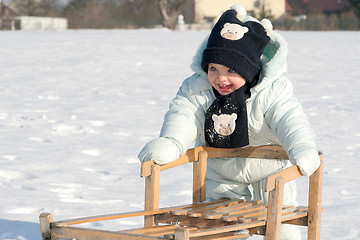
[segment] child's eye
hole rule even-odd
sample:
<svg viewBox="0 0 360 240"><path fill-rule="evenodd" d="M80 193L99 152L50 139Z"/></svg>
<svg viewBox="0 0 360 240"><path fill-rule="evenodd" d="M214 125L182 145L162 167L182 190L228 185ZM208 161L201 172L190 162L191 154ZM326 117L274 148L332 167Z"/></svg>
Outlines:
<svg viewBox="0 0 360 240"><path fill-rule="evenodd" d="M235 73L235 70L231 69L229 69L228 72L231 73Z"/></svg>
<svg viewBox="0 0 360 240"><path fill-rule="evenodd" d="M212 66L210 68L211 71L217 71L217 68Z"/></svg>

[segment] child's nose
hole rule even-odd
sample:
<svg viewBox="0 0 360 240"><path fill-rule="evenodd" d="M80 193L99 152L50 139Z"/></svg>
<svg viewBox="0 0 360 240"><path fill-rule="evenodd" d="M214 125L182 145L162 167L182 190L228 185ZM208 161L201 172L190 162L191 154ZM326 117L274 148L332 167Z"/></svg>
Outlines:
<svg viewBox="0 0 360 240"><path fill-rule="evenodd" d="M224 75L220 75L219 77L219 81L222 82L226 82L227 81L227 77Z"/></svg>

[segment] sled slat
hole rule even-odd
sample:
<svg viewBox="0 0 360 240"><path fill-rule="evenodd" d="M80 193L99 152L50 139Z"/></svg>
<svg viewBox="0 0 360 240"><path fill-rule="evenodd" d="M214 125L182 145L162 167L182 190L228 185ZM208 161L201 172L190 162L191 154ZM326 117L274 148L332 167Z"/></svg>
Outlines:
<svg viewBox="0 0 360 240"><path fill-rule="evenodd" d="M208 155L208 158L214 158L222 156L230 157L249 158L271 159L278 160L288 160L287 154L281 146L273 145L266 146L250 147L236 148L230 149L214 148L203 146L198 147L188 150L185 154L174 161L160 166L161 171L162 171L192 162L198 161L198 154L202 151L206 151ZM146 177L151 175L151 166L156 163L153 161L149 161L147 162L143 162L141 168L141 177Z"/></svg>
<svg viewBox="0 0 360 240"><path fill-rule="evenodd" d="M323 154L319 152L320 158L320 165L319 167L311 177L310 175L309 190L309 206L308 229L308 234L309 238L313 239L320 240L320 236L321 230L320 232L321 220L321 215L322 207L321 209L322 195L323 172Z"/></svg>
<svg viewBox="0 0 360 240"><path fill-rule="evenodd" d="M131 230L122 231L120 232L126 233L130 233L147 235L152 236L162 236L172 234L178 226L172 225L165 225L163 226L159 226L148 228L137 229ZM190 227L189 230L197 230L197 228L195 227Z"/></svg>
<svg viewBox="0 0 360 240"><path fill-rule="evenodd" d="M89 217L71 219L67 220L58 221L51 223L55 226L65 226L74 225L93 222L99 221L112 220L117 219L134 217L152 215L166 213L166 212L178 210L183 209L187 209L192 206L195 206L192 204L189 204L185 205L181 205L173 207L165 208L161 208L157 210L141 211L137 211L124 213L101 215Z"/></svg>
<svg viewBox="0 0 360 240"><path fill-rule="evenodd" d="M266 222L264 221L255 221L253 222L245 223L237 225L231 225L220 227L213 229L208 229L193 231L190 232L190 237L197 237L215 234L219 234L222 233L236 231L251 228L253 227L264 226Z"/></svg>
<svg viewBox="0 0 360 240"><path fill-rule="evenodd" d="M246 238L252 236L249 234L241 234L237 235L236 233L225 233L221 234L208 236L200 237L191 238L191 240L229 240L242 238Z"/></svg>
<svg viewBox="0 0 360 240"><path fill-rule="evenodd" d="M160 171L162 171L175 167L186 164L192 162L198 161L198 156L199 152L203 151L205 147L198 147L196 148L190 149L183 155L174 161L171 162L163 165L160 165ZM141 168L141 177L146 177L151 175L151 166L155 164L155 162L153 161L149 161L147 162L143 162Z"/></svg>
<svg viewBox="0 0 360 240"><path fill-rule="evenodd" d="M261 204L261 201L245 201L245 200L242 202L237 203L239 204L234 205L230 205L226 207L216 209L212 210L204 211L203 214L206 217L213 215L216 215L220 213L229 215L230 214L235 214L235 212L243 211L243 209L248 208L252 206Z"/></svg>
<svg viewBox="0 0 360 240"><path fill-rule="evenodd" d="M222 208L232 204L236 204L239 200L225 200L223 199L219 201L214 201L214 203L207 204L203 204L195 205L191 207L184 209L179 210L175 210L171 211L172 214L177 215L185 215L194 212L201 212L210 209Z"/></svg>
<svg viewBox="0 0 360 240"><path fill-rule="evenodd" d="M288 160L288 156L286 152L284 150L282 146L274 145L268 145L270 146L265 145L265 146L250 147L236 148L218 148L204 147L204 151L208 152L209 158L224 157L224 156L228 157L249 158L269 159L278 160Z"/></svg>
<svg viewBox="0 0 360 240"><path fill-rule="evenodd" d="M300 170L297 166L293 166L288 168L273 174L267 178L265 189L266 192L270 192L270 191L275 189L275 180L280 176L284 179L284 183L286 183L296 179L302 176L304 176L303 175Z"/></svg>
<svg viewBox="0 0 360 240"><path fill-rule="evenodd" d="M98 240L112 240L116 239L127 240L146 240L163 239L167 239L163 237L146 236L139 234L117 232L98 230L81 228L73 227L66 227L56 228L56 227L52 229L52 237L56 239L75 239Z"/></svg>
<svg viewBox="0 0 360 240"><path fill-rule="evenodd" d="M232 202L231 202L227 205L222 206L224 207L219 207L212 209L203 209L205 210L201 212L202 214L203 215L220 212L229 211L236 209L245 207L253 205L252 204L251 202L247 202L244 200L237 200Z"/></svg>
<svg viewBox="0 0 360 240"><path fill-rule="evenodd" d="M238 213L239 212L243 211L243 209L248 207L252 206L251 203L246 203L242 205L239 208L235 209L225 209L222 211L218 211L210 212L203 214L203 217L206 219L218 219L224 216L226 216Z"/></svg>
<svg viewBox="0 0 360 240"><path fill-rule="evenodd" d="M208 157L207 152L203 151L202 151L200 152L199 153L199 160L194 162L193 163L193 203L197 203L202 202L206 200L206 185L207 165L207 161Z"/></svg>
<svg viewBox="0 0 360 240"><path fill-rule="evenodd" d="M224 216L223 215L222 220L227 221L236 221L240 218L246 218L254 216L261 214L266 213L266 209L265 206L255 206L257 207L253 207L242 210L243 211L236 212L233 214L228 215L230 216Z"/></svg>
<svg viewBox="0 0 360 240"><path fill-rule="evenodd" d="M228 233L215 234L207 236L196 237L192 237L191 240L229 240L242 238L246 238L251 236L251 234L246 233L230 232L226 232Z"/></svg>

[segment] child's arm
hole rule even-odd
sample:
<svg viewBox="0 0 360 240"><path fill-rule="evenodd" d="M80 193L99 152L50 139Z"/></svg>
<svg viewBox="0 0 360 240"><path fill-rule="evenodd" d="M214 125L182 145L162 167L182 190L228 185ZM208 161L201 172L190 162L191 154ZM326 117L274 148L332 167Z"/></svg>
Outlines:
<svg viewBox="0 0 360 240"><path fill-rule="evenodd" d="M276 81L270 89L268 94L269 98L269 104L265 114L266 121L287 152L292 163L298 165L301 171L305 175L311 175L318 167L320 163L319 157L314 135L307 117L304 112L299 102L293 94L292 84L286 79L282 81Z"/></svg>
<svg viewBox="0 0 360 240"><path fill-rule="evenodd" d="M164 118L164 122L162 128L159 138L153 140L146 144L139 154L140 161L145 161L154 160L156 163L161 164L167 163L177 159L179 157L189 148L198 137L202 128L202 122L204 122L205 117L205 113L203 109L192 94L190 94L189 87L189 81L185 81L179 90L176 96L172 101Z"/></svg>

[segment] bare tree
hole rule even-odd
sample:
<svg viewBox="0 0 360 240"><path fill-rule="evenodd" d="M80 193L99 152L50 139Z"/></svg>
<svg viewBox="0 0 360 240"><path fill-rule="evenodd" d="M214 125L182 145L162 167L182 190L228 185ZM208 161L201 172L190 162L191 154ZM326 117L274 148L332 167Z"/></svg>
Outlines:
<svg viewBox="0 0 360 240"><path fill-rule="evenodd" d="M152 0L123 0L120 4L118 8L112 10L113 18L117 19L118 24L119 24L123 27L133 28L142 27L147 27L155 25L161 24L161 17L158 8L157 0L156 1Z"/></svg>
<svg viewBox="0 0 360 240"><path fill-rule="evenodd" d="M69 22L69 28L111 28L112 20L110 10L114 6L108 4L112 3L110 1L88 0L72 0L64 9L63 16L67 18Z"/></svg>
<svg viewBox="0 0 360 240"><path fill-rule="evenodd" d="M350 5L353 9L354 12L356 16L360 19L360 0L349 0Z"/></svg>
<svg viewBox="0 0 360 240"><path fill-rule="evenodd" d="M186 0L104 0L71 0L63 10L63 16L69 20L69 28L101 28L124 27L140 27L156 25L161 22L166 28L175 29L177 18L182 11L183 6Z"/></svg>
<svg viewBox="0 0 360 240"><path fill-rule="evenodd" d="M100 4L95 1L89 1L86 6L85 8L79 10L78 12L79 22L77 22L83 26L83 27L88 28L109 28L109 24L111 23L111 17L109 11L104 4Z"/></svg>
<svg viewBox="0 0 360 240"><path fill-rule="evenodd" d="M59 0L18 0L16 1L15 2L17 10L18 8L19 13L28 16L53 16L58 15L58 11L57 7L59 6L58 1Z"/></svg>
<svg viewBox="0 0 360 240"><path fill-rule="evenodd" d="M175 29L178 15L182 12L182 8L186 0L158 0L158 5L160 13L162 17L162 21L164 26L170 29Z"/></svg>

